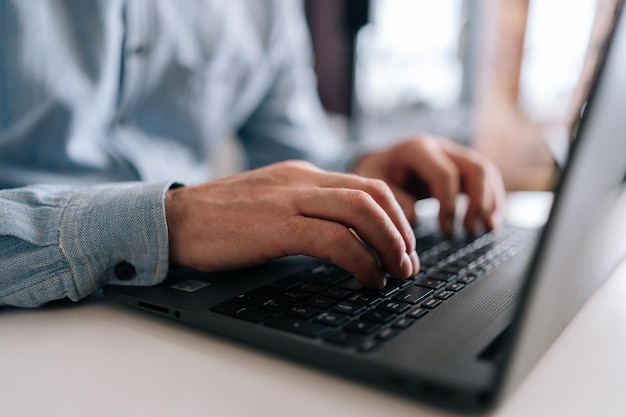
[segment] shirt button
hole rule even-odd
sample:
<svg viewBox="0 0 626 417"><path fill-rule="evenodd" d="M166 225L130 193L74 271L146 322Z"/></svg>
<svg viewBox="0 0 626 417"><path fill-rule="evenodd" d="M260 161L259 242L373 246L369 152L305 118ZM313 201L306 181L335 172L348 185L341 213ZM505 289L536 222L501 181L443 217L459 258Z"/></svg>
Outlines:
<svg viewBox="0 0 626 417"><path fill-rule="evenodd" d="M147 51L147 47L144 45L141 44L134 46L127 49L127 52L131 54L132 55L143 55Z"/></svg>
<svg viewBox="0 0 626 417"><path fill-rule="evenodd" d="M132 279L136 275L136 271L133 265L125 261L122 261L115 265L114 272L116 276L119 280L126 281Z"/></svg>

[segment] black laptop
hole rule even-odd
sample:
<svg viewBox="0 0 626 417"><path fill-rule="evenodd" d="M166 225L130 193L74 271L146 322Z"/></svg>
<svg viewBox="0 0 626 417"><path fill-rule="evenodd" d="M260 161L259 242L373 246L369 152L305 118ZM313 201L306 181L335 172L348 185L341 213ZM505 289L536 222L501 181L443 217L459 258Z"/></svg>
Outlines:
<svg viewBox="0 0 626 417"><path fill-rule="evenodd" d="M171 270L166 281L156 287L106 286L103 293L115 300L168 318L204 328L215 334L403 395L462 411L487 410L515 386L530 369L626 254L626 22L622 15L617 22L596 74L581 120L572 136L572 145L555 194L548 221L540 231L506 227L476 237L459 234L446 240L428 221L415 228L422 269L418 275L406 281L390 279L382 291L364 288L349 274L329 262L305 257L287 258L245 270L208 274L185 269Z"/></svg>

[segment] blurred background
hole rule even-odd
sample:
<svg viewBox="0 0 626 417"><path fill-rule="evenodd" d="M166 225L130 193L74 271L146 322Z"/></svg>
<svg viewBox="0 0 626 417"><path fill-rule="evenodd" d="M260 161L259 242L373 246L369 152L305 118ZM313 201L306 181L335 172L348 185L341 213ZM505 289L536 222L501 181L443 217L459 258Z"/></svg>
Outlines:
<svg viewBox="0 0 626 417"><path fill-rule="evenodd" d="M583 103L595 52L601 45L615 8L615 0L437 0L305 0L305 8L313 42L320 97L337 131L348 140L360 140L373 147L384 146L418 132L426 132L451 138L476 149L492 158L502 171L508 190L545 190L553 187L555 175L555 158L562 159L568 144L570 126L576 122Z"/></svg>

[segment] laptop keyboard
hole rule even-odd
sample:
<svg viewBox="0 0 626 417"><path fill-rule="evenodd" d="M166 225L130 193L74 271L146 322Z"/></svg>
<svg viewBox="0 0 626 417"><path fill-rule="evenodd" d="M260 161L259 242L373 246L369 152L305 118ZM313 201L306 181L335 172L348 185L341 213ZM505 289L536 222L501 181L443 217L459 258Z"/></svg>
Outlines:
<svg viewBox="0 0 626 417"><path fill-rule="evenodd" d="M365 352L372 351L397 335L485 274L522 250L531 240L534 231L514 228L502 228L476 237L446 239L435 233L417 239L417 250L420 256L421 270L417 275L406 280L399 280L388 277L386 286L380 290L366 289L347 272L328 262L320 261L320 265L277 280L235 297L228 301L212 306L211 311L305 337L318 339L326 343Z"/></svg>

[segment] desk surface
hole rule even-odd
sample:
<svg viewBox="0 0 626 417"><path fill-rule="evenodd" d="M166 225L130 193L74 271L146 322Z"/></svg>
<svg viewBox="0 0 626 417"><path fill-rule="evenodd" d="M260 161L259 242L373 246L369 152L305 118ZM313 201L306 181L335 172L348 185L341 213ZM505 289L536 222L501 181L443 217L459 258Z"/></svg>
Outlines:
<svg viewBox="0 0 626 417"><path fill-rule="evenodd" d="M203 331L116 304L98 294L76 304L59 304L35 310L0 309L0 416L173 416L360 416L441 416L449 414L332 375L231 343ZM607 282L590 300L513 394L491 416L625 416L626 411L626 263L624 261Z"/></svg>

